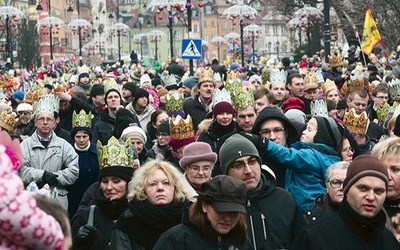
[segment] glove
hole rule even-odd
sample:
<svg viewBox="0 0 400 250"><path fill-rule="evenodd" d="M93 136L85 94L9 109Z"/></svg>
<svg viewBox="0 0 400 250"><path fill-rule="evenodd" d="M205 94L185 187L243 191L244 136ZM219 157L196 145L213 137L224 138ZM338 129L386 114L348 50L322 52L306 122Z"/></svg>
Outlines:
<svg viewBox="0 0 400 250"><path fill-rule="evenodd" d="M44 173L42 177L42 181L45 183L49 184L49 186L56 186L58 184L57 175L54 174L50 172L46 171L44 171Z"/></svg>
<svg viewBox="0 0 400 250"><path fill-rule="evenodd" d="M259 152L259 153L263 153L266 149L268 145L269 140L265 138L261 137L260 137L249 132L243 131L239 133L241 134L240 135L251 141L256 147Z"/></svg>
<svg viewBox="0 0 400 250"><path fill-rule="evenodd" d="M93 226L87 225L83 225L85 226L80 227L77 233L74 238L75 245L78 246L86 245L91 244L92 241L97 230L97 228Z"/></svg>

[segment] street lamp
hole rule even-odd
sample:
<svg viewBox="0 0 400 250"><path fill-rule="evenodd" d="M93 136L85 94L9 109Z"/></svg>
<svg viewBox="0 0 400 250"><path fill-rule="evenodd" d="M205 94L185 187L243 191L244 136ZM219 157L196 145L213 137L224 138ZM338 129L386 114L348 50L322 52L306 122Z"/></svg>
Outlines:
<svg viewBox="0 0 400 250"><path fill-rule="evenodd" d="M110 27L111 35L116 36L117 36L118 40L118 59L120 63L121 61L121 43L120 45L121 38L120 40L121 36L122 36L126 35L130 29L126 24L120 23L116 23Z"/></svg>
<svg viewBox="0 0 400 250"><path fill-rule="evenodd" d="M255 43L255 39L262 35L262 27L258 25L252 24L247 26L244 29L246 36L247 37L252 39L252 56L253 66L255 63Z"/></svg>
<svg viewBox="0 0 400 250"><path fill-rule="evenodd" d="M225 38L220 36L216 36L218 37L214 37L210 42L218 47L218 55L217 57L219 61L221 57L220 56L220 47L222 44L226 44L227 42Z"/></svg>
<svg viewBox="0 0 400 250"><path fill-rule="evenodd" d="M276 45L277 58L279 61L279 50L280 42L278 41L277 40Z"/></svg>
<svg viewBox="0 0 400 250"><path fill-rule="evenodd" d="M231 42L232 47L232 51L231 56L232 60L234 60L235 50L235 43L238 38L240 38L240 35L234 32L231 32L224 36L224 38L229 42Z"/></svg>
<svg viewBox="0 0 400 250"><path fill-rule="evenodd" d="M271 49L272 43L270 42L268 42L268 48L269 56L271 56Z"/></svg>
<svg viewBox="0 0 400 250"><path fill-rule="evenodd" d="M147 36L151 42L155 42L155 53L154 60L156 61L158 57L157 58L158 49L157 44L159 40L160 42L165 35L163 32L156 29L155 29L151 31L147 34Z"/></svg>

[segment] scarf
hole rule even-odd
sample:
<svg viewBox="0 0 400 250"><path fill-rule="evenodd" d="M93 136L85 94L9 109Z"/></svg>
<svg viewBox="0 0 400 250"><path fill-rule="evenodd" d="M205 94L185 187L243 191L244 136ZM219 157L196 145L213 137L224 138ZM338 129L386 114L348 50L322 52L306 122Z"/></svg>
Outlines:
<svg viewBox="0 0 400 250"><path fill-rule="evenodd" d="M183 202L174 202L164 205L154 205L147 200L141 201L134 199L128 204L128 209L132 212L133 216L128 218L124 217L118 220L115 227L120 229L126 233L132 241L147 249L151 250L159 238L165 231L181 223L184 204Z"/></svg>
<svg viewBox="0 0 400 250"><path fill-rule="evenodd" d="M212 125L214 128L216 134L220 137L224 135L232 132L235 128L235 123L233 121L228 125L223 125L219 124L215 119L212 123Z"/></svg>
<svg viewBox="0 0 400 250"><path fill-rule="evenodd" d="M101 189L98 189L95 194L96 195L94 199L97 206L106 214L111 218L114 220L118 219L121 214L125 211L128 206L128 203L127 196L125 195L119 199L113 200L112 201L105 197Z"/></svg>

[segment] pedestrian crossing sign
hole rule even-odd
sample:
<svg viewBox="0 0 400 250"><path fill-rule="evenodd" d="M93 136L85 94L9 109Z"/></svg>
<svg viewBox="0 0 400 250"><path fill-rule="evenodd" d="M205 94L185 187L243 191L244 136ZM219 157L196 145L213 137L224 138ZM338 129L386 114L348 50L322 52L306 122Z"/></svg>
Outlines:
<svg viewBox="0 0 400 250"><path fill-rule="evenodd" d="M201 59L202 57L202 40L200 39L183 39L182 42L182 59Z"/></svg>

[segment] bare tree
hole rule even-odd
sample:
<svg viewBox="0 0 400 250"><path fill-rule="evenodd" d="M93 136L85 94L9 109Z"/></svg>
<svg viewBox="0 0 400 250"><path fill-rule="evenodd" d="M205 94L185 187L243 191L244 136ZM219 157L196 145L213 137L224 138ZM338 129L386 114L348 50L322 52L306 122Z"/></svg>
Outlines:
<svg viewBox="0 0 400 250"><path fill-rule="evenodd" d="M39 57L39 47L40 43L37 29L35 26L37 21L32 21L28 19L21 20L21 24L19 26L18 32L16 36L16 40L18 45L18 54L17 59L22 67L26 67L33 66L37 64L37 60Z"/></svg>

